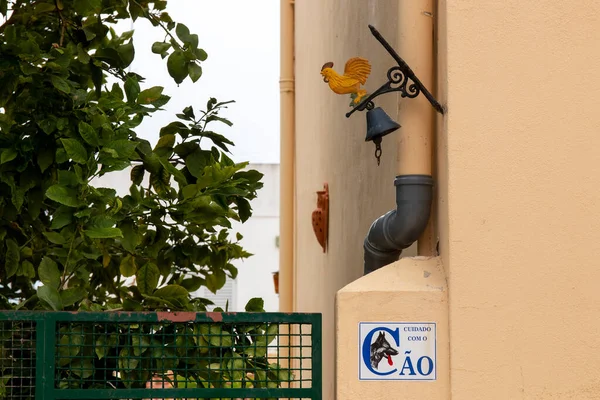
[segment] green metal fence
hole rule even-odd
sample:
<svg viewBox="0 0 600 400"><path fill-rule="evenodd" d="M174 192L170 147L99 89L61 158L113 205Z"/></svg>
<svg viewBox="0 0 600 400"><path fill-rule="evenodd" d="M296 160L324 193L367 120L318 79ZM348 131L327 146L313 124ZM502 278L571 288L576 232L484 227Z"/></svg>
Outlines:
<svg viewBox="0 0 600 400"><path fill-rule="evenodd" d="M20 400L29 399L41 400L164 399L241 399L256 398L321 399L321 314L246 313L200 313L122 312L90 313L0 311L0 399Z"/></svg>

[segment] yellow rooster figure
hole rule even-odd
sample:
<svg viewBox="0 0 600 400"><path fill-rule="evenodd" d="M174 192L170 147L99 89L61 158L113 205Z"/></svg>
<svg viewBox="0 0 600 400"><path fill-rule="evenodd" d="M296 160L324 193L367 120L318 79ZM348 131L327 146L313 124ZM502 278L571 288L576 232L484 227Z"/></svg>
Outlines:
<svg viewBox="0 0 600 400"><path fill-rule="evenodd" d="M345 65L344 74L341 75L333 69L333 62L328 62L323 65L321 72L324 82L328 83L331 90L338 94L351 94L354 104L358 104L368 91L361 89L361 85L365 85L367 79L371 71L371 67L367 59L355 57L348 60Z"/></svg>

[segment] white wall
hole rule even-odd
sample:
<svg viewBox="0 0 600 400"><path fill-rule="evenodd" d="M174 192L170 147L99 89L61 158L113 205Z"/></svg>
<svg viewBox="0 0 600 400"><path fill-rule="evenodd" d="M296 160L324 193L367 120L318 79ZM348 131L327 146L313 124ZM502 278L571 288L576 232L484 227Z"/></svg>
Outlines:
<svg viewBox="0 0 600 400"><path fill-rule="evenodd" d="M279 234L279 164L250 164L249 167L257 170L264 174L263 182L265 186L258 193L258 197L252 201L253 213L252 217L243 224L236 223L233 227L235 231L239 232L244 236L242 243L243 249L255 255L245 260L234 264L238 267L239 271L236 288L235 308L231 307L232 310L243 311L248 300L254 297L260 297L265 299L265 311L278 311L279 302L274 290L272 273L279 269L279 251L276 241Z"/></svg>

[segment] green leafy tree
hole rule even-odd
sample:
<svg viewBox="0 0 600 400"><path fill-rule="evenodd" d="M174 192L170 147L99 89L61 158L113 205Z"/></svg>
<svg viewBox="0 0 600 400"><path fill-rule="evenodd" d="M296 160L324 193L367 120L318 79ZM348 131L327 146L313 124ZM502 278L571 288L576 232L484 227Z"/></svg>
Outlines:
<svg viewBox="0 0 600 400"><path fill-rule="evenodd" d="M198 38L184 25L173 22L166 10L166 0L0 0L0 13L5 21L0 27L0 263L0 308L67 310L204 310L209 301L189 295L204 285L214 293L238 273L231 260L249 257L237 241L230 238L231 220L246 221L251 215L250 202L260 187L262 174L230 159L227 154L233 143L214 129L231 123L219 114L228 103L211 98L202 112L187 106L174 121L161 128L158 143L154 146L136 134L135 127L170 101L162 87L148 85L142 76L126 71L135 58L133 31L117 34L113 26L120 20L145 19L165 33L165 40L151 45L157 59L166 60L167 70L176 83L199 80L207 53L199 47ZM94 178L132 167L129 195L119 196L114 189L94 186ZM124 278L136 276L134 285L123 285Z"/></svg>
<svg viewBox="0 0 600 400"><path fill-rule="evenodd" d="M199 80L207 54L199 47L198 38L184 25L173 22L166 10L166 0L0 0L0 137L0 309L107 311L166 310L205 311L208 301L189 294L203 286L215 292L238 273L231 261L250 256L230 235L231 221L246 221L251 215L250 202L262 185L260 173L228 158L230 140L213 130L232 123L218 115L228 103L211 98L203 111L189 106L176 116L177 120L161 128L159 141L154 147L134 131L145 118L160 110L169 100L162 87L148 85L142 76L126 71L136 57L132 31L117 34L113 26L120 20L145 19L166 35L164 41L152 44L152 53L166 61L167 71L176 83ZM72 348L61 347L56 368L61 387L143 387L156 374L191 387L275 387L294 378L289 371L267 360L267 348L279 333L279 324L213 324L192 326L181 324L104 325L93 323L75 327L78 340L72 340L73 330L58 331L58 343L68 343ZM30 343L32 333L20 328L19 321L2 321L0 329L0 398L16 394L5 390L10 387L25 399L29 385L22 385L23 371L34 368L21 360L35 360L11 343ZM113 188L97 187L94 178L131 167L131 184L128 195L119 196ZM251 299L245 311L264 311L262 299ZM135 277L135 284L123 285L126 277ZM162 342L143 341L162 334ZM181 340L194 340L191 346L182 347ZM115 382L106 382L104 376L119 377Z"/></svg>

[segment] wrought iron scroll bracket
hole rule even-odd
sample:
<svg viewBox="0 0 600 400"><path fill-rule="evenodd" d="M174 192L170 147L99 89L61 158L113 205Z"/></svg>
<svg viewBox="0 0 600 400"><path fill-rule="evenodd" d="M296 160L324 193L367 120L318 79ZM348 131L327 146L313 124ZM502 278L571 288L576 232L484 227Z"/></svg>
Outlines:
<svg viewBox="0 0 600 400"><path fill-rule="evenodd" d="M371 25L368 26L372 34L383 46L399 65L390 68L387 73L388 81L375 91L363 100L350 111L346 113L346 117L350 117L355 111L360 111L369 110L374 108L373 100L380 95L391 92L400 92L402 97L415 98L421 93L424 95L436 111L443 115L445 110L441 105L420 81L412 70L408 65L396 52L382 36L376 28Z"/></svg>

